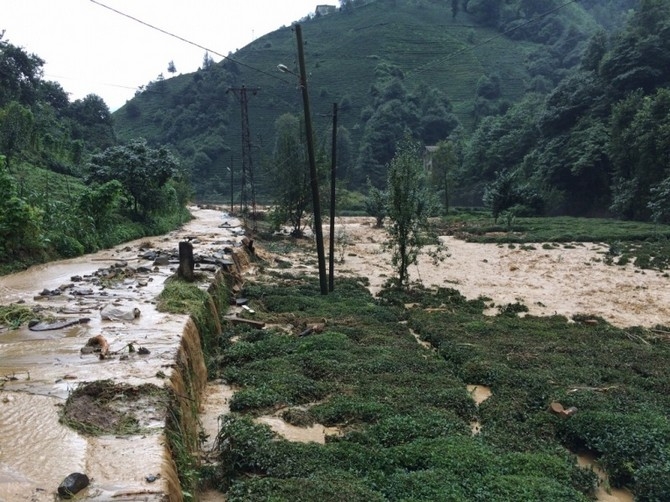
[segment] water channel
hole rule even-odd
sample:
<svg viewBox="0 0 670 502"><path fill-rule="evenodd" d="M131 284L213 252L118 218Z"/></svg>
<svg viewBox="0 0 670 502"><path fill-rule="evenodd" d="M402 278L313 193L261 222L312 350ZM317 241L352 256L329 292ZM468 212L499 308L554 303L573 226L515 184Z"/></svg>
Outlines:
<svg viewBox="0 0 670 502"><path fill-rule="evenodd" d="M79 495L82 499L128 501L180 500L182 494L176 495L174 467L166 451L163 429L166 417L147 409L142 424L145 433L132 436L84 436L59 423L59 412L70 392L81 383L107 379L132 386L151 384L161 387L170 384L170 375L189 323L187 316L160 313L155 309L156 297L162 290L165 280L174 274L178 264L174 259L157 263L150 257L161 250L174 256L180 241L192 237L195 254L222 256L239 245L243 234L237 220L228 217L219 210L191 208L195 218L179 230L164 236L142 239L90 255L36 266L22 272L0 278L0 305L20 304L61 321L90 320L61 329L42 331L0 328L0 502L53 501L56 489L66 476L74 472L85 473L91 480L90 486ZM129 352L123 357L100 358L95 354L86 354L81 351L88 339L103 334L112 353L130 345L146 348L147 353ZM102 319L100 310L111 307L120 312L140 311L139 317ZM123 270L123 280L100 282L100 276L112 274Z"/></svg>

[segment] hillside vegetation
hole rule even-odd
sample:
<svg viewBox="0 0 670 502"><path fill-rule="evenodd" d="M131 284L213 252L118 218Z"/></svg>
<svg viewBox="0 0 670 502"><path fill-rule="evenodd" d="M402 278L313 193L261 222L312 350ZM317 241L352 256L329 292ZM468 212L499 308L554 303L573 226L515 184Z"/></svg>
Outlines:
<svg viewBox="0 0 670 502"><path fill-rule="evenodd" d="M302 20L309 89L314 115L316 141L325 151L329 151L332 103L339 104L339 176L353 189L363 189L368 176L379 186L384 180L385 166L393 156L395 144L407 129L428 145L451 137L466 138L484 116L501 114L530 91L548 93L578 61L589 37L601 26L616 26L633 1L569 3L563 6L558 1L456 2L417 0L344 1L336 13ZM160 76L113 115L119 138L146 137L151 143L172 145L190 167L198 198L224 198L230 191L227 167L240 171L241 159L240 102L230 88L248 87L250 132L258 193L269 195L272 183L263 167L274 162L275 121L284 113L301 114L302 100L297 76L276 71L280 63L297 75L296 36L288 26L260 38L217 64L206 54L200 71L167 79ZM239 181L234 181L236 194L240 192Z"/></svg>
<svg viewBox="0 0 670 502"><path fill-rule="evenodd" d="M48 260L79 255L150 234L163 233L182 222L187 216L184 206L190 191L180 178L178 160L164 147L152 148L140 139L118 146L110 112L101 97L91 94L73 103L59 84L41 79L43 60L6 41L0 32L0 273Z"/></svg>

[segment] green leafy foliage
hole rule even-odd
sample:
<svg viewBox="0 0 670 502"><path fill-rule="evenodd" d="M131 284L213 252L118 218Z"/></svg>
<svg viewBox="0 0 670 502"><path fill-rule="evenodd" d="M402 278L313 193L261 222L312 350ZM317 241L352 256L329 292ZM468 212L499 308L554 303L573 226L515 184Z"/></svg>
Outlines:
<svg viewBox="0 0 670 502"><path fill-rule="evenodd" d="M228 500L342 500L393 500L574 500L585 501L595 485L595 474L578 467L574 459L561 444L560 422L545 410L550 398L562 394L559 385L575 376L575 367L555 372L554 360L535 366L515 351L537 351L547 343L544 357L550 358L573 346L587 331L576 326L565 339L565 318L527 321L512 315L491 318L482 315L483 300L468 301L455 290L386 290L383 302L374 301L356 279L341 279L335 291L326 298L319 296L316 281L283 274L263 283L247 283L243 292L255 308L257 317L268 322L293 326L288 331L226 327L221 344L220 369L226 380L239 388L230 404L235 410L223 418L217 442L219 459L214 477ZM283 408L282 417L299 416L299 423L339 427L341 435L328 437L325 444L288 442L252 418ZM477 407L466 390L464 382L486 383L484 373L466 370L467 361L488 369L495 396ZM630 351L631 340L607 327L592 336L603 343L615 336L623 351ZM440 350L437 354L419 347L406 326L397 322L402 318L408 319L410 327ZM300 337L302 326L316 319L326 320L325 330ZM484 427L481 436L472 436L470 422L477 417ZM443 306L430 312L421 308L405 310L404 305L415 302L424 306ZM593 372L587 353L577 377ZM547 383L548 375L558 378L555 384ZM653 364L660 363L664 355L659 353ZM578 355L582 344L571 352ZM458 346L462 357L454 355Z"/></svg>
<svg viewBox="0 0 670 502"><path fill-rule="evenodd" d="M390 223L387 228L389 238L388 245L392 252L392 263L396 271L396 286L402 288L408 286L408 267L416 263L421 248L429 242L426 236L431 234L428 219L434 210L431 194L427 188L419 145L406 138L398 147L397 152L390 164L388 172L388 199L387 210Z"/></svg>
<svg viewBox="0 0 670 502"><path fill-rule="evenodd" d="M49 259L76 256L149 234L166 231L183 222L186 217L185 204L190 196L182 174L166 183L157 169L144 179L136 175L123 186L110 175L96 185L85 186L82 176L84 163L92 153L116 145L111 113L102 99L92 94L70 104L67 94L59 84L42 80L42 60L5 40L0 33L0 197L0 263L4 272ZM133 182L141 184L132 187L141 197L143 216L151 215L138 224L137 215L127 211L123 195ZM156 159L168 164L175 161L159 148Z"/></svg>
<svg viewBox="0 0 670 502"><path fill-rule="evenodd" d="M144 140L136 140L125 146L118 146L112 147L99 154L93 156L88 164L89 176L89 181L102 184L116 179L120 182L135 214L146 217L160 208L163 201L161 190L176 173L178 165L177 160L164 146L157 149L150 148Z"/></svg>
<svg viewBox="0 0 670 502"><path fill-rule="evenodd" d="M268 174L274 182L270 192L274 200L273 211L273 216L277 221L277 227L288 221L291 226L291 235L299 238L303 235L306 224L306 212L311 206L311 199L310 182L306 151L304 141L301 137L301 132L304 128L298 118L290 114L284 114L278 118L275 124L276 134L276 141L273 161L268 167Z"/></svg>
<svg viewBox="0 0 670 502"><path fill-rule="evenodd" d="M375 218L375 225L379 228L383 227L384 221L387 215L388 209L388 192L373 186L368 178L368 194L365 200L365 209L367 214Z"/></svg>

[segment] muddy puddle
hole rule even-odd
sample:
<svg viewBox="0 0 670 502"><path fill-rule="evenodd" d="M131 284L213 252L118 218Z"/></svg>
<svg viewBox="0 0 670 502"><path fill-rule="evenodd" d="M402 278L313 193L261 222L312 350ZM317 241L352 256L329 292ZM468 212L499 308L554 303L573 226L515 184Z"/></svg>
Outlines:
<svg viewBox="0 0 670 502"><path fill-rule="evenodd" d="M480 385L467 385L466 389L474 401L477 407L483 402L492 396L492 392L490 388L486 386ZM475 420L470 423L470 427L473 435L479 434L481 431L481 425L479 421Z"/></svg>
<svg viewBox="0 0 670 502"><path fill-rule="evenodd" d="M132 387L149 385L162 388L168 385L187 322L187 316L158 313L155 308L156 296L162 291L165 280L176 272L179 242L191 236L195 255L223 257L225 251L238 246L243 234L238 221L212 209L191 208L195 218L179 230L163 236L146 238L83 257L40 265L12 275L0 277L0 305L15 304L32 309L46 324L73 321L72 325L63 328L34 331L25 326L18 330L0 326L0 502L53 502L57 487L66 476L74 472L86 473L91 480L90 486L80 493L78 499L163 501L174 484L174 470L165 449L164 412L158 410L141 423L141 434L89 436L58 423L68 394L85 382L108 380ZM82 353L87 340L102 334L109 346L110 356L101 360L98 353ZM103 319L100 310L112 307L121 313L139 309L141 315ZM216 268L209 266L206 270L213 276Z"/></svg>
<svg viewBox="0 0 670 502"><path fill-rule="evenodd" d="M596 492L596 500L603 502L634 502L634 496L629 490L623 489L611 488L609 485L609 481L606 473L598 466L596 458L592 455L586 454L579 454L577 457L578 465L591 469L596 473L600 481L599 487Z"/></svg>

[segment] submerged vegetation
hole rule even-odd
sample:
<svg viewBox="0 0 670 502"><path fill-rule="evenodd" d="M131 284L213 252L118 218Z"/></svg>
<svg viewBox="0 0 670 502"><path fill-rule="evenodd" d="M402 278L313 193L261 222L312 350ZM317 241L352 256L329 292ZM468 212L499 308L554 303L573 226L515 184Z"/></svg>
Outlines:
<svg viewBox="0 0 670 502"><path fill-rule="evenodd" d="M375 300L365 288L365 280L341 279L332 295L321 297L315 280L284 273L271 275L267 281L247 284L243 292L256 312L256 318L276 327L262 330L249 327L226 325L220 343L216 373L238 389L230 403L232 412L223 418L218 440L219 468L209 473L231 501L271 500L475 500L500 501L589 500L598 480L594 473L577 465L575 453L592 453L607 470L613 486L630 486L640 501L660 501L669 481L670 423L666 415L670 377L666 363L670 350L663 326L654 331L639 328L617 329L598 318L518 317L524 306L500 309L500 315L491 318L482 313L488 302L482 298L470 302L453 289L386 290ZM294 425L321 424L340 431L327 437L325 444L289 442L253 419L271 413ZM490 386L493 396L477 406L466 389L467 384ZM548 411L552 401L578 410L572 417L559 416ZM478 435L471 431L475 420L482 428ZM431 348L420 346L414 335L429 343Z"/></svg>
<svg viewBox="0 0 670 502"><path fill-rule="evenodd" d="M133 386L108 380L100 380L81 384L70 393L63 407L60 418L61 422L82 433L92 435L121 435L125 436L151 432L150 423L155 420L154 416L160 416L167 407L168 401L167 391L152 384L145 384L138 386ZM154 425L153 429L156 433L161 430Z"/></svg>

